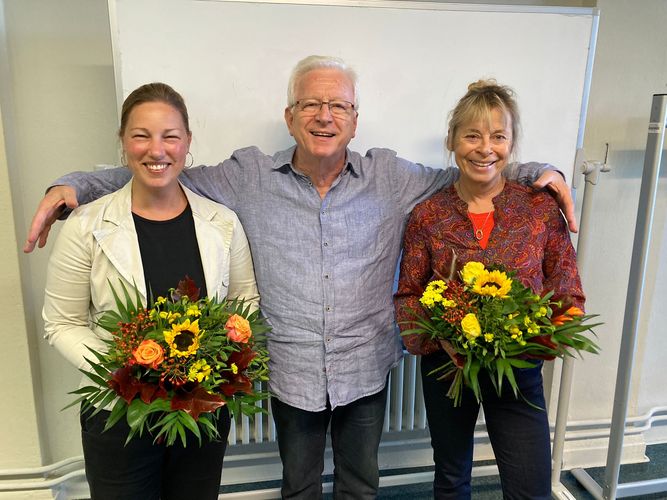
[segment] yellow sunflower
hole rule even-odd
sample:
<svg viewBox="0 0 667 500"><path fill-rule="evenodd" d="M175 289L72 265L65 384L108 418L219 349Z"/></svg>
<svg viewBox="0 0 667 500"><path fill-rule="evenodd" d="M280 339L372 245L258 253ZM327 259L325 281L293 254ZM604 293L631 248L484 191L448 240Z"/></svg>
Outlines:
<svg viewBox="0 0 667 500"><path fill-rule="evenodd" d="M473 286L473 290L476 294L497 297L506 298L511 290L512 280L508 278L505 272L496 270L492 271L484 271L477 276Z"/></svg>
<svg viewBox="0 0 667 500"><path fill-rule="evenodd" d="M187 319L181 323L173 323L170 330L164 330L163 334L166 341L170 348L170 357L180 356L181 357L187 357L196 353L199 347L199 340L201 336L199 328L198 320L191 322Z"/></svg>

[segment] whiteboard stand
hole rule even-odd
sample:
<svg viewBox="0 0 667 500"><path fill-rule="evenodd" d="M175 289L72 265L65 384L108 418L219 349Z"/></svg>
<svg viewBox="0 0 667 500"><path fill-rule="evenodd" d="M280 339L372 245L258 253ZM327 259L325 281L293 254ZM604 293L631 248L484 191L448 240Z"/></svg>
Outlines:
<svg viewBox="0 0 667 500"><path fill-rule="evenodd" d="M631 378L647 263L655 205L662 153L667 123L667 94L657 94L653 96L637 217L621 342L612 418L610 439L603 485L599 485L584 469L573 469L571 474L597 499L612 499L667 491L667 478L619 484L620 463L626 420Z"/></svg>
<svg viewBox="0 0 667 500"><path fill-rule="evenodd" d="M562 366L552 453L552 459L553 463L551 480L552 488L552 498L562 500L568 500L576 498L561 484L560 477L562 470L564 446L566 432L575 358L571 357L565 357L562 362ZM607 165L608 143L604 161L579 161L575 162L575 168L580 164L585 183L583 193L580 226L584 230L577 241L577 259L580 264L586 261L588 251L591 232L593 212L593 203L595 188L599 180L600 173L606 172L610 170ZM573 184L577 185L576 179L573 179ZM583 157L583 150L579 149L581 153Z"/></svg>

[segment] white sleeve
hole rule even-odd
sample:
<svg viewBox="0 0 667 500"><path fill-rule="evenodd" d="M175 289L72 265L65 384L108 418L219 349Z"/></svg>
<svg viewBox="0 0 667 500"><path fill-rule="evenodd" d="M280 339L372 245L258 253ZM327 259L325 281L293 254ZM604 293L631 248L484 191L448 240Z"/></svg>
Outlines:
<svg viewBox="0 0 667 500"><path fill-rule="evenodd" d="M253 304L253 309L257 309L259 302L259 297L255 277L251 253L246 236L240 221L237 218L233 231L230 252L230 271L229 284L227 296L230 298L241 298L246 300Z"/></svg>
<svg viewBox="0 0 667 500"><path fill-rule="evenodd" d="M52 345L71 363L78 368L89 368L88 364L84 358L95 359L85 346L102 352L106 351L106 343L90 329L90 314L91 300L90 291L92 256L92 234L83 234L79 218L75 214L66 221L56 241L49 260L42 316L44 320L45 339Z"/></svg>

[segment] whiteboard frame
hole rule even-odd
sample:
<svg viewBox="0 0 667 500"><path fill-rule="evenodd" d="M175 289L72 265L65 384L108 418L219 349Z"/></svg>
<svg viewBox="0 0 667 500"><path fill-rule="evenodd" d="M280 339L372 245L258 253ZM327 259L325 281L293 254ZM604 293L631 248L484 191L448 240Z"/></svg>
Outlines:
<svg viewBox="0 0 667 500"><path fill-rule="evenodd" d="M275 4L317 6L329 6L418 10L476 12L538 13L577 16L591 16L592 22L580 110L575 152L570 169L565 170L566 182L576 188L583 157L583 145L596 45L599 27L600 8L578 7L480 4L446 3L437 0L429 1L395 0L189 0L194 2L209 3L254 4ZM110 24L113 67L115 83L118 118L119 122L124 98L123 91L118 34L117 0L107 0ZM564 171L566 166L560 165Z"/></svg>

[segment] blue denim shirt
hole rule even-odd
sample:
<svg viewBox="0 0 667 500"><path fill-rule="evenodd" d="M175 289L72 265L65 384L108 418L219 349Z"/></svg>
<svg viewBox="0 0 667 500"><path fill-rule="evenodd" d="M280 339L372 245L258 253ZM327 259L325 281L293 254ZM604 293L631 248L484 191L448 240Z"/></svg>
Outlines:
<svg viewBox="0 0 667 500"><path fill-rule="evenodd" d="M323 199L307 177L295 169L292 163L294 147L269 157L254 146L235 151L231 158L216 166L188 168L181 177L183 184L198 193L226 205L238 214L250 243L260 297L260 306L273 328L268 340L270 358L270 391L282 401L308 411L325 410L328 398L333 408L378 392L383 388L389 371L402 358L402 346L395 325L392 298L394 277L405 226L412 208L442 187L458 179L458 169L431 169L397 157L395 152L385 149L370 149L365 156L348 150L346 166ZM54 184L70 184L77 188L80 204L116 189L130 178L127 170L116 169L87 175L70 174ZM508 166L506 176L527 183L536 178L545 168L530 164L521 166ZM217 258L213 255L202 255L202 259Z"/></svg>

